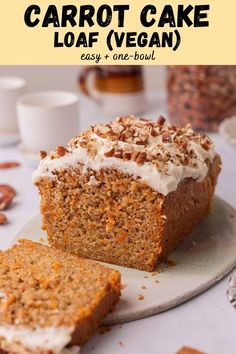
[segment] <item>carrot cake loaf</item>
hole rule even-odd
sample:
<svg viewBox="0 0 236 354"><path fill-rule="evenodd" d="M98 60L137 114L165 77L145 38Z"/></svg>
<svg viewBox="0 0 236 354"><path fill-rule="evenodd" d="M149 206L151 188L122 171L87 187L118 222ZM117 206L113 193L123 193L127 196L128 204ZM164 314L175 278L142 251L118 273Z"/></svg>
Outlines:
<svg viewBox="0 0 236 354"><path fill-rule="evenodd" d="M118 302L120 294L120 273L91 261L77 257L53 248L26 240L22 240L7 251L0 252L0 352L19 354L77 354L80 346L94 333L97 327L106 314L113 309L114 305ZM71 348L66 348L69 344Z"/></svg>
<svg viewBox="0 0 236 354"><path fill-rule="evenodd" d="M215 152L214 145L208 136L193 132L190 125L179 127L167 124L163 116L155 121L130 116L118 118L108 124L99 124L88 129L72 140L66 148L61 146L49 155L45 152L41 152L42 159L38 169L34 172L33 179L41 194L41 212L43 220L43 227L47 231L49 243L59 249L92 259L148 271L152 271L157 263L163 261L202 220L209 212L214 191L221 164L219 156Z"/></svg>

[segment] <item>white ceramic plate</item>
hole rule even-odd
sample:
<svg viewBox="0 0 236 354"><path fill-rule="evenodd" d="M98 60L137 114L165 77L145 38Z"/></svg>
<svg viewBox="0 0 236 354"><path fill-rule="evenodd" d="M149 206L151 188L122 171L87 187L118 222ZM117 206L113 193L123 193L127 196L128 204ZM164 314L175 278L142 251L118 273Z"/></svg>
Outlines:
<svg viewBox="0 0 236 354"><path fill-rule="evenodd" d="M204 291L221 279L232 269L236 266L236 212L231 206L217 196L214 201L213 211L190 237L171 255L170 259L176 262L175 266L162 265L158 268L164 270L160 273L149 273L117 266L110 266L121 271L122 277L122 283L127 286L122 292L122 298L115 312L111 314L106 318L105 323L110 324L120 323L137 319L161 312L169 309L188 300ZM29 221L18 234L15 241L21 238L26 238L34 241L38 241L42 238L46 241L46 235L41 229L41 220L39 215Z"/></svg>

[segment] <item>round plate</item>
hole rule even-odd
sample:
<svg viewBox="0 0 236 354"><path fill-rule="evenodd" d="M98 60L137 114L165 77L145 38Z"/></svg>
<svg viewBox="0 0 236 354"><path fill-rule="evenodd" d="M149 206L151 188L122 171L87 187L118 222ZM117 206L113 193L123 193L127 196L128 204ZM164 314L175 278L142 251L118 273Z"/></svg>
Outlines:
<svg viewBox="0 0 236 354"><path fill-rule="evenodd" d="M111 324L126 322L155 314L169 309L188 300L204 291L221 279L236 265L236 211L222 199L216 197L214 200L212 213L208 216L193 234L183 242L179 248L170 256L168 264L162 264L152 273L111 265L109 266L120 271L122 276L122 282L125 287L122 293L122 298L115 311L106 318L104 323ZM21 238L26 238L34 241L41 242L46 239L46 235L41 229L41 220L39 215L29 221L18 234L15 241Z"/></svg>

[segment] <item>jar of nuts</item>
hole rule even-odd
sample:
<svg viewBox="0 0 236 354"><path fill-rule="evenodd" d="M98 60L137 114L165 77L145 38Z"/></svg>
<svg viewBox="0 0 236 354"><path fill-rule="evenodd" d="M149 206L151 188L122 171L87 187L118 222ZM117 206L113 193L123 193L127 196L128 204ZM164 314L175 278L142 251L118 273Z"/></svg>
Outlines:
<svg viewBox="0 0 236 354"><path fill-rule="evenodd" d="M232 115L236 114L236 66L218 65L196 65L186 66L167 66L167 73L168 108L170 118L173 123L182 124L191 123L195 129L209 131L216 131L220 122L224 119Z"/></svg>

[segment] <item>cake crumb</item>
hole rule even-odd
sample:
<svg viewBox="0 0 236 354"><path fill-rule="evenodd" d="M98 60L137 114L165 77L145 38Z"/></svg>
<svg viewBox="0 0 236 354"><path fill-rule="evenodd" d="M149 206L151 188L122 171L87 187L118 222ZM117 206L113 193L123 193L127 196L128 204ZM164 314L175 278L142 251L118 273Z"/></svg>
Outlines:
<svg viewBox="0 0 236 354"><path fill-rule="evenodd" d="M144 276L145 279L149 279L149 277L148 276Z"/></svg>
<svg viewBox="0 0 236 354"><path fill-rule="evenodd" d="M101 326L99 329L99 334L102 335L103 335L111 331L111 327L109 326Z"/></svg>
<svg viewBox="0 0 236 354"><path fill-rule="evenodd" d="M139 293L138 300L140 300L140 301L144 300L144 296L140 294Z"/></svg>
<svg viewBox="0 0 236 354"><path fill-rule="evenodd" d="M141 288L143 289L147 289L146 286L142 285Z"/></svg>
<svg viewBox="0 0 236 354"><path fill-rule="evenodd" d="M158 272L159 274L163 272L163 268L159 267L157 270L157 274Z"/></svg>
<svg viewBox="0 0 236 354"><path fill-rule="evenodd" d="M159 280L155 280L155 284L156 282L157 284L161 282L157 281Z"/></svg>
<svg viewBox="0 0 236 354"><path fill-rule="evenodd" d="M177 264L174 260L170 259L168 259L166 263L168 267L173 267L177 265Z"/></svg>
<svg viewBox="0 0 236 354"><path fill-rule="evenodd" d="M155 276L156 276L158 272L159 271L155 272L154 272L150 275Z"/></svg>
<svg viewBox="0 0 236 354"><path fill-rule="evenodd" d="M119 345L122 347L124 347L124 344L120 341L119 340Z"/></svg>

